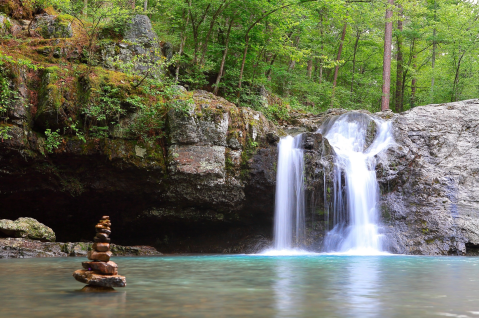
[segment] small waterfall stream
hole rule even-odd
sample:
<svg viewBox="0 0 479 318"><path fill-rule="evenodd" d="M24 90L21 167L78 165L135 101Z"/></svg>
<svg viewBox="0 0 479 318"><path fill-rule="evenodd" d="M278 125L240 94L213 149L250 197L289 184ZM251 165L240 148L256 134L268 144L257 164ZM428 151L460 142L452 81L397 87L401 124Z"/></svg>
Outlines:
<svg viewBox="0 0 479 318"><path fill-rule="evenodd" d="M342 252L360 254L373 254L382 251L381 236L378 232L378 211L379 189L376 177L376 156L394 144L391 123L362 113L352 112L334 118L327 122L318 130L329 142L335 151L333 178L333 200L327 221L330 230L327 234L324 243L325 252ZM295 137L288 136L281 139L278 145L278 156L275 210L274 239L274 252L285 251L300 247L305 237L304 162L302 145L302 134Z"/></svg>
<svg viewBox="0 0 479 318"><path fill-rule="evenodd" d="M279 152L278 157L275 208L274 245L274 250L288 250L293 248L293 245L297 245L302 241L305 230L304 212L305 208L304 197L304 168L303 149L301 148L302 136L300 135L294 137L288 136L281 139L278 145Z"/></svg>
<svg viewBox="0 0 479 318"><path fill-rule="evenodd" d="M338 117L326 123L318 130L329 142L335 152L333 180L334 188L332 207L333 215L332 221L333 229L328 232L324 244L325 250L329 252L343 252L359 254L373 254L382 251L381 236L378 232L378 212L379 190L376 174L376 155L387 149L394 143L391 123L360 113L351 112Z"/></svg>

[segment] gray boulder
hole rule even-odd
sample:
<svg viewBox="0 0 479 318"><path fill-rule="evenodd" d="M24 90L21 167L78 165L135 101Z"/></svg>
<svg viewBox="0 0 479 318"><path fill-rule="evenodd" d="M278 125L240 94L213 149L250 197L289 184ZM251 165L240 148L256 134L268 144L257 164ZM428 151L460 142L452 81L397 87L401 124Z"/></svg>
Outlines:
<svg viewBox="0 0 479 318"><path fill-rule="evenodd" d="M124 39L130 42L137 44L147 48L152 47L159 47L158 38L156 34L152 29L151 20L145 15L137 15L133 17L128 29L125 35Z"/></svg>
<svg viewBox="0 0 479 318"><path fill-rule="evenodd" d="M479 245L479 150L478 146L479 124L479 99L452 103L417 107L397 115L388 114L393 121L395 138L398 145L388 152L389 163L377 168L382 190L382 218L386 225L384 229L392 251L407 254L442 255L472 254Z"/></svg>

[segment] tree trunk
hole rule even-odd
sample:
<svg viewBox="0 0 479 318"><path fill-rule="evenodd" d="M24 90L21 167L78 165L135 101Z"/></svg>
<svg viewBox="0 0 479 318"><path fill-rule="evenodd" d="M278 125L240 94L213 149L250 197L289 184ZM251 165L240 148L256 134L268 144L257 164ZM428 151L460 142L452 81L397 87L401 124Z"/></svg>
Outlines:
<svg viewBox="0 0 479 318"><path fill-rule="evenodd" d="M403 55L402 53L403 37L402 33L403 29L402 15L400 14L397 24L398 31L397 40L397 55L396 59L397 63L396 86L395 101L395 108L396 112L403 112ZM401 6L398 7L401 8Z"/></svg>
<svg viewBox="0 0 479 318"><path fill-rule="evenodd" d="M453 102L457 100L457 85L458 87L460 68L462 59L465 54L465 51L463 51L458 61L457 67L456 69L455 76L451 98L451 102Z"/></svg>
<svg viewBox="0 0 479 318"><path fill-rule="evenodd" d="M146 12L148 8L148 0L144 0L144 7L143 8L144 12Z"/></svg>
<svg viewBox="0 0 479 318"><path fill-rule="evenodd" d="M84 0L83 3L83 9L82 14L85 19L87 17L88 1L88 0Z"/></svg>
<svg viewBox="0 0 479 318"><path fill-rule="evenodd" d="M202 52L200 62L201 65L204 65L206 53L207 51L209 39L212 33L214 27L215 21L216 23L217 18L224 8L223 7L225 4L227 0L223 0L223 2L216 11L211 19L209 29L205 39L205 42L202 48Z"/></svg>
<svg viewBox="0 0 479 318"><path fill-rule="evenodd" d="M312 77L313 62L312 58L310 58L307 63L307 75L310 80Z"/></svg>
<svg viewBox="0 0 479 318"><path fill-rule="evenodd" d="M186 31L189 21L190 15L185 11L183 18L186 13L186 19L185 26L183 31L182 38L179 51L179 57L181 60L181 54L182 56L184 46L186 42ZM179 78L179 74L180 66L181 64L179 59L176 69L175 74L175 83L178 83ZM189 0L189 2L188 4L191 9L191 1L193 0Z"/></svg>
<svg viewBox="0 0 479 318"><path fill-rule="evenodd" d="M382 89L381 110L384 111L389 109L390 93L391 62L392 32L392 7L394 4L394 0L388 0L388 6L386 10L386 15L385 17L386 21L385 26L384 45L383 68L383 84Z"/></svg>
<svg viewBox="0 0 479 318"><path fill-rule="evenodd" d="M227 56L230 36L230 32L233 24L234 18L232 18L229 23L228 29L226 37L225 48L224 50L220 68L216 81L215 86L213 93L216 95L218 94L219 86L224 70L225 61Z"/></svg>
<svg viewBox="0 0 479 318"><path fill-rule="evenodd" d="M430 103L434 103L434 96L435 76L434 71L435 67L436 53L437 46L436 39L436 28L434 28L433 31L433 45L432 52L431 65L432 71L431 82L430 99ZM436 20L436 1L434 1L434 23Z"/></svg>
<svg viewBox="0 0 479 318"><path fill-rule="evenodd" d="M416 85L417 81L417 80L415 76L413 76L411 82L411 98L410 105L411 103L411 108L415 106ZM414 62L413 63L413 68L415 71L416 67L416 62L415 64L416 59L416 55L414 55L413 58Z"/></svg>
<svg viewBox="0 0 479 318"><path fill-rule="evenodd" d="M347 23L345 23L342 31L341 38L338 50L337 58L336 60L338 63L341 58L341 55L347 27ZM331 107L333 107L334 101L335 90L336 86L339 69L339 65L336 65L334 75L333 82L333 86L331 100Z"/></svg>
<svg viewBox="0 0 479 318"><path fill-rule="evenodd" d="M355 73L356 57L357 52L358 44L361 34L360 30L357 30L356 35L353 54L352 69L351 87L350 88L351 96L353 96L354 78Z"/></svg>

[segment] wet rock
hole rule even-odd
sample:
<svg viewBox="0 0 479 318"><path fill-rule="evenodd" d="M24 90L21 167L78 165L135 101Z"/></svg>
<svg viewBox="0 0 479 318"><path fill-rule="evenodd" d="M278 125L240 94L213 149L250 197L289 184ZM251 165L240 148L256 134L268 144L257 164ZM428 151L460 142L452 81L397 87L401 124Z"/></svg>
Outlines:
<svg viewBox="0 0 479 318"><path fill-rule="evenodd" d="M116 263L109 261L112 254L112 252L108 251L104 252L97 250L99 244L93 244L93 250L88 252L88 259L93 260L93 262L83 262L82 265L86 270L76 270L73 275L76 280L93 286L108 287L126 287L126 281L125 277L117 275L118 273L118 267ZM111 224L108 216L103 216L102 218L95 227L97 229L110 228ZM103 248L107 245L101 245Z"/></svg>
<svg viewBox="0 0 479 318"><path fill-rule="evenodd" d="M73 273L73 277L78 281L90 285L104 287L126 287L126 280L124 276L116 275L104 275L99 272L84 270L78 270Z"/></svg>
<svg viewBox="0 0 479 318"><path fill-rule="evenodd" d="M61 243L43 242L38 241L19 238L0 238L0 259L5 258L5 259L12 258L34 258L57 257L65 257L69 255L63 251Z"/></svg>
<svg viewBox="0 0 479 318"><path fill-rule="evenodd" d="M101 252L105 252L110 250L110 244L108 243L95 243L92 245L92 249Z"/></svg>
<svg viewBox="0 0 479 318"><path fill-rule="evenodd" d="M89 251L88 254L88 259L93 260L105 262L107 262L109 261L112 254L110 251L104 252L93 251Z"/></svg>
<svg viewBox="0 0 479 318"><path fill-rule="evenodd" d="M36 240L47 241L54 242L56 238L54 233L52 229L45 225L32 218L19 218L15 221L4 219L0 221L0 230L4 235L12 237L21 238L28 238Z"/></svg>
<svg viewBox="0 0 479 318"><path fill-rule="evenodd" d="M82 265L84 269L101 272L101 274L116 275L118 274L118 268L117 264L111 261L107 261L109 262L82 262Z"/></svg>

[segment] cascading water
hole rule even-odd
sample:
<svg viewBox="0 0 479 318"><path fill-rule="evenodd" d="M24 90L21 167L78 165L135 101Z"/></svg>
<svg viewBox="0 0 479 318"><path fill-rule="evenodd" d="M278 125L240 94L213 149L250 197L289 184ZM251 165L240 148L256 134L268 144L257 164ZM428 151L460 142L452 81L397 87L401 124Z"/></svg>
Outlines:
<svg viewBox="0 0 479 318"><path fill-rule="evenodd" d="M279 152L278 157L275 208L274 245L274 250L288 250L293 248L293 245L297 246L300 245L304 236L305 229L304 212L305 208L304 199L304 186L303 182L304 176L304 170L303 149L301 149L302 135L295 136L297 137L288 136L281 139L278 145Z"/></svg>
<svg viewBox="0 0 479 318"><path fill-rule="evenodd" d="M326 123L318 130L329 142L335 151L333 187L332 218L332 230L328 232L324 243L326 251L330 252L334 251L361 254L370 254L382 251L381 236L378 232L378 209L379 189L375 173L376 156L391 146L394 142L391 123L365 114L352 112L338 117Z"/></svg>

